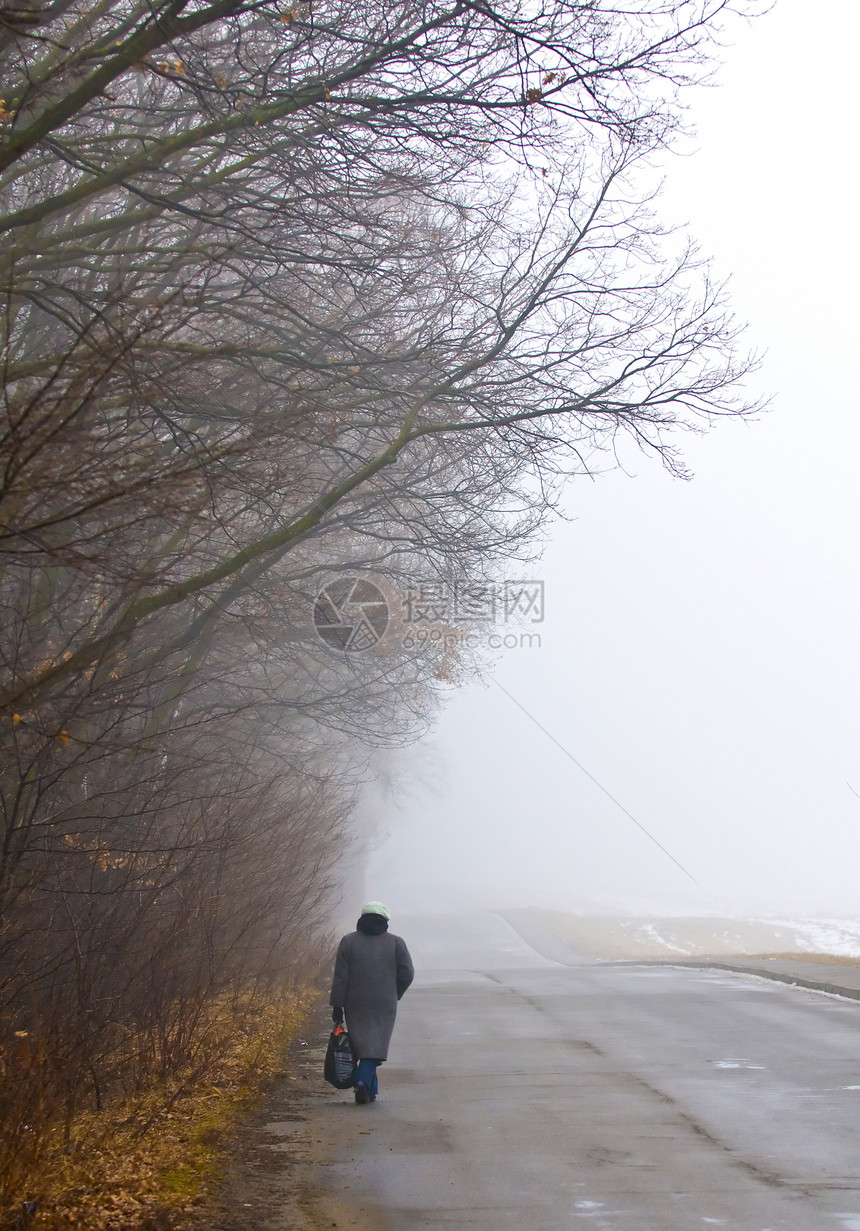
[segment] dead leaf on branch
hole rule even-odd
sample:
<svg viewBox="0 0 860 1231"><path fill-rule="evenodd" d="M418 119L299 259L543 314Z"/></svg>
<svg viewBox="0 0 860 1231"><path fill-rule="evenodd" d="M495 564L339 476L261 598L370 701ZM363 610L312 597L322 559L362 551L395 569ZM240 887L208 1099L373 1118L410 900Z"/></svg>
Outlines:
<svg viewBox="0 0 860 1231"><path fill-rule="evenodd" d="M166 59L166 60L155 62L154 67L163 74L174 77L183 77L187 75L183 61L179 59Z"/></svg>

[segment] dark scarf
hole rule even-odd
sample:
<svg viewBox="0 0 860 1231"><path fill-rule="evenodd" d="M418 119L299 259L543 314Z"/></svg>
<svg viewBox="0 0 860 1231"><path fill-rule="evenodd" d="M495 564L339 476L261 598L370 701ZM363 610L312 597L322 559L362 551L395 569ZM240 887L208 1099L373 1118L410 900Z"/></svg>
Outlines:
<svg viewBox="0 0 860 1231"><path fill-rule="evenodd" d="M375 914L363 914L357 921L357 930L367 935L374 936L384 933L388 928L388 921L383 916Z"/></svg>

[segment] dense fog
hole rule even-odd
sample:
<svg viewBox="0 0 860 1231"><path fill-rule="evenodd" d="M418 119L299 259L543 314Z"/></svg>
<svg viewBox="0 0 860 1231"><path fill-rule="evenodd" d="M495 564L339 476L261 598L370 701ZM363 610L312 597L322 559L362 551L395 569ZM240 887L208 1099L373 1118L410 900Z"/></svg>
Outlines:
<svg viewBox="0 0 860 1231"><path fill-rule="evenodd" d="M436 729L421 745L396 755L393 793L380 791L370 803L379 834L367 886L405 906L452 907L464 902L598 911L860 914L856 873L860 850L860 685L857 552L860 497L856 466L860 436L855 373L858 255L851 233L856 181L853 86L832 68L832 40L854 45L860 18L848 2L828 7L829 22L813 23L800 0L782 0L768 16L738 30L711 89L697 91L692 110L697 132L684 157L666 160L661 218L688 224L719 279L730 277L732 301L763 361L749 387L773 401L756 423L720 423L709 435L679 441L694 478L679 482L642 455L622 455L617 472L571 482L542 560L511 566L511 576L545 581L544 621L519 625L484 680L452 692ZM562 745L687 871L678 866L552 742ZM523 629L541 640L516 641Z"/></svg>

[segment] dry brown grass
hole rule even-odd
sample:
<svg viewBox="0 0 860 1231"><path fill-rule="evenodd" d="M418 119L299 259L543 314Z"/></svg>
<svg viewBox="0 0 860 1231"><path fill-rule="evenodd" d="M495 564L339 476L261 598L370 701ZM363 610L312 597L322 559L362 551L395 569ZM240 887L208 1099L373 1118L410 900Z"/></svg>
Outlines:
<svg viewBox="0 0 860 1231"><path fill-rule="evenodd" d="M238 1006L221 1006L209 1038L204 1077L198 1062L194 1074L179 1075L171 1084L147 1090L132 1101L117 1102L98 1113L86 1113L75 1118L70 1145L64 1146L62 1126L56 1124L40 1155L38 1169L28 1176L0 1222L5 1227L31 1226L49 1231L77 1228L93 1231L163 1231L176 1226L204 1200L225 1142L231 1137L239 1121L255 1108L267 1083L283 1069L285 1049L307 1019L316 992L275 996L249 1013Z"/></svg>

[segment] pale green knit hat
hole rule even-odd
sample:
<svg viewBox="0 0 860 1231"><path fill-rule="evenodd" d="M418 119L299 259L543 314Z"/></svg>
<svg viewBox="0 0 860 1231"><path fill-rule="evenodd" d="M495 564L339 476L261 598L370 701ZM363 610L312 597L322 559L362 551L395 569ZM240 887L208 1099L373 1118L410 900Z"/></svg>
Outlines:
<svg viewBox="0 0 860 1231"><path fill-rule="evenodd" d="M390 911L384 904L378 901L372 901L363 906L361 913L363 915L375 914L380 916L386 920L390 920Z"/></svg>

